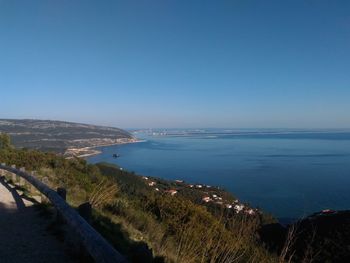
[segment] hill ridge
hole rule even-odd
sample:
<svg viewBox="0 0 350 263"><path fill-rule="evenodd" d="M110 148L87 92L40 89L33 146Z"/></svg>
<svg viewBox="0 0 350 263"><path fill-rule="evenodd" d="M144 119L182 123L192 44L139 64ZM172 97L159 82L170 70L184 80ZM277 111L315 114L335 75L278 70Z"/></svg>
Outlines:
<svg viewBox="0 0 350 263"><path fill-rule="evenodd" d="M134 142L138 140L129 132L119 128L107 126L71 122L55 120L27 119L0 119L0 132L9 134L15 147L33 149L45 151L50 151L62 154L71 155L82 155L81 150L86 156L92 148L116 144ZM96 150L92 153L97 153Z"/></svg>

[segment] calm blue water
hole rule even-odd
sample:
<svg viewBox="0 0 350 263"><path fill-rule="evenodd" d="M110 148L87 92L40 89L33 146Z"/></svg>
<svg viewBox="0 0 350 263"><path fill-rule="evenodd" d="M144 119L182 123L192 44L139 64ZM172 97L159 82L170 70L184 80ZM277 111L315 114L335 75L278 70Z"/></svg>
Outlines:
<svg viewBox="0 0 350 263"><path fill-rule="evenodd" d="M160 177L170 179L180 179L194 183L198 182L213 185L221 186L235 194L238 198L273 214L278 217L299 217L323 209L350 209L350 133L315 133L267 134L263 135L246 133L238 134L195 134L185 137L146 137L147 142L101 148L103 152L101 155L91 157L87 160L93 163L104 161L117 164L126 169L145 175ZM122 156L116 160L112 158L112 153L117 153Z"/></svg>

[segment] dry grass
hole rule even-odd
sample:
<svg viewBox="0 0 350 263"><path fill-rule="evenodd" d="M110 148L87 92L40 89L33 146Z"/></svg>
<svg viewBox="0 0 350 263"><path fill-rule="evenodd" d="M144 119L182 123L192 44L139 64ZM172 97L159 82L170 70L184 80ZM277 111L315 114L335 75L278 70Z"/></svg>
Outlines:
<svg viewBox="0 0 350 263"><path fill-rule="evenodd" d="M111 182L105 179L102 179L100 183L95 186L89 199L90 204L95 208L101 208L105 205L112 202L114 199L119 190L119 188L117 184L113 182Z"/></svg>

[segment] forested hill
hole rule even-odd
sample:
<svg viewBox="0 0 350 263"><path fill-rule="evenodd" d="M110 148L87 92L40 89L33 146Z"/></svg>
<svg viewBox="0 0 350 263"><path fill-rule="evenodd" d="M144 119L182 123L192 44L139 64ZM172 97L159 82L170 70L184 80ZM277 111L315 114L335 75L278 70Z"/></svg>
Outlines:
<svg viewBox="0 0 350 263"><path fill-rule="evenodd" d="M24 148L37 149L47 151L52 151L58 153L64 153L69 148L78 148L99 146L117 143L127 142L134 139L132 135L128 132L119 128L100 126L85 124L60 121L23 119L22 120L8 119L0 119L0 133L5 133L9 134L15 147Z"/></svg>

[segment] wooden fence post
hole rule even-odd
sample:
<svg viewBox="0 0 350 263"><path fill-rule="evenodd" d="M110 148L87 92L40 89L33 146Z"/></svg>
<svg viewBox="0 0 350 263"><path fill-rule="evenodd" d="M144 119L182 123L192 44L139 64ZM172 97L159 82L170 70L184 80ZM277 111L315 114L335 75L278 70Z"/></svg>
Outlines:
<svg viewBox="0 0 350 263"><path fill-rule="evenodd" d="M33 195L34 195L36 191L36 188L31 184L29 184L29 190L32 196ZM35 171L32 171L30 174L35 177Z"/></svg>
<svg viewBox="0 0 350 263"><path fill-rule="evenodd" d="M49 201L47 197L43 194L41 192L41 203L49 203ZM43 177L42 180L42 181L46 186L48 183L48 179L47 177Z"/></svg>
<svg viewBox="0 0 350 263"><path fill-rule="evenodd" d="M92 216L92 207L90 203L89 202L85 202L87 203L84 203L80 205L79 204L78 210L79 214L90 224L91 224Z"/></svg>
<svg viewBox="0 0 350 263"><path fill-rule="evenodd" d="M25 182L26 182L24 178L20 177L19 178L19 186L24 187L25 187ZM25 172L25 168L23 167L22 166L19 170L22 172Z"/></svg>
<svg viewBox="0 0 350 263"><path fill-rule="evenodd" d="M13 180L13 184L17 183L19 180L19 176L17 174L13 174L12 178ZM12 166L11 164L11 168L16 169L16 165L13 164Z"/></svg>
<svg viewBox="0 0 350 263"><path fill-rule="evenodd" d="M66 195L67 193L65 188L63 188L59 187L58 189L57 187L57 192L60 197L65 201L66 201Z"/></svg>
<svg viewBox="0 0 350 263"><path fill-rule="evenodd" d="M35 187L33 186L35 185L29 184L29 190L31 195L34 196L36 193L37 192ZM35 173L35 171L31 171L29 174L33 176L35 176L36 171Z"/></svg>
<svg viewBox="0 0 350 263"><path fill-rule="evenodd" d="M59 187L56 191L59 196L65 201L66 201L66 196L67 192L65 188ZM56 221L59 223L63 223L64 221L63 217L56 209Z"/></svg>
<svg viewBox="0 0 350 263"><path fill-rule="evenodd" d="M17 175L13 173L12 174L12 184L15 185L17 177Z"/></svg>
<svg viewBox="0 0 350 263"><path fill-rule="evenodd" d="M4 170L0 170L1 174L1 176L5 176L6 175L6 171ZM5 163L1 163L2 166L6 166L6 164Z"/></svg>

